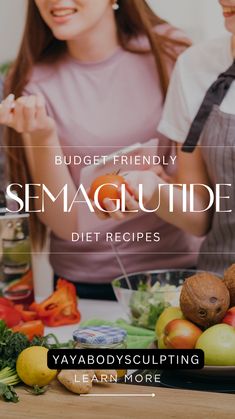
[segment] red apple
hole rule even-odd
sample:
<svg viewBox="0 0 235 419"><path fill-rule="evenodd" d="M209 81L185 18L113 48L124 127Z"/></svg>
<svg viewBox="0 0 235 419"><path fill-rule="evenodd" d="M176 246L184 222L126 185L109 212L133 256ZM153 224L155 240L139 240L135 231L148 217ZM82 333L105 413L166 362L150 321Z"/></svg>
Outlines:
<svg viewBox="0 0 235 419"><path fill-rule="evenodd" d="M222 323L225 323L231 326L235 327L235 307L233 307L229 309L226 314L223 320L222 319Z"/></svg>
<svg viewBox="0 0 235 419"><path fill-rule="evenodd" d="M196 343L202 332L199 328L188 320L180 319L174 319L167 324L164 330L164 334L163 339L165 345L167 349L194 349Z"/></svg>

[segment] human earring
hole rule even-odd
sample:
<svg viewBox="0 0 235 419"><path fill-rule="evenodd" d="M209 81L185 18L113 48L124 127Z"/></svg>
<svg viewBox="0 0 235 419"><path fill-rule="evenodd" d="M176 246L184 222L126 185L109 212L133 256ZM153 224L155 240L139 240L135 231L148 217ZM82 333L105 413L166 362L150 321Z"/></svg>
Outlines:
<svg viewBox="0 0 235 419"><path fill-rule="evenodd" d="M115 12L116 11L119 9L119 5L117 1L117 0L112 4L112 8Z"/></svg>

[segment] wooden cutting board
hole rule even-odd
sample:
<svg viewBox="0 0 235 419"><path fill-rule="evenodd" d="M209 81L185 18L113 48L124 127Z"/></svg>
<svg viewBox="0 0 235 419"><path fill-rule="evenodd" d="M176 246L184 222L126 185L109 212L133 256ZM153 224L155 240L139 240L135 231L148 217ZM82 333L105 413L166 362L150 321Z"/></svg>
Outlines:
<svg viewBox="0 0 235 419"><path fill-rule="evenodd" d="M92 396L80 396L70 393L56 381L51 384L49 391L43 395L39 396L34 396L30 394L22 387L16 388L21 400L17 404L0 402L0 415L1 419L73 419L135 419L153 419L157 417L161 419L176 418L197 419L201 418L212 419L235 419L235 395L190 391L117 384L103 385L93 385ZM149 397L148 395L154 393L156 397ZM105 393L106 397L100 395Z"/></svg>

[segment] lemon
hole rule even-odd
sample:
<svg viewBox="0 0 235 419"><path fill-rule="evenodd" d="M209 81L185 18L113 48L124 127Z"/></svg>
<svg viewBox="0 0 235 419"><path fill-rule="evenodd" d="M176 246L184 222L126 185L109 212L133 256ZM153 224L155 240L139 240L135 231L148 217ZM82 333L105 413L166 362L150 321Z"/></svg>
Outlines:
<svg viewBox="0 0 235 419"><path fill-rule="evenodd" d="M18 357L16 365L16 370L18 375L23 382L28 385L33 387L33 386L37 385L40 387L47 385L55 378L57 374L57 370L52 370L47 367L47 355L48 349L44 347L38 346L33 346L23 350Z"/></svg>

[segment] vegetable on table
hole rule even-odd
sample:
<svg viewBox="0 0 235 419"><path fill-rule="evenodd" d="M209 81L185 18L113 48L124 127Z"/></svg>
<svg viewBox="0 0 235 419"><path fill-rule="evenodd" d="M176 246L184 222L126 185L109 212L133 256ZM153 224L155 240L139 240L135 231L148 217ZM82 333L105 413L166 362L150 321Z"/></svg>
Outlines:
<svg viewBox="0 0 235 419"><path fill-rule="evenodd" d="M61 384L65 387L70 391L77 394L88 394L92 388L92 384L91 371L83 370L61 370L57 376L57 378ZM83 379L86 374L86 380Z"/></svg>
<svg viewBox="0 0 235 419"><path fill-rule="evenodd" d="M4 368L4 367L15 368L18 356L22 351L28 347L33 346L42 346L49 349L57 349L63 347L73 348L75 346L75 342L70 340L69 342L60 343L54 334L49 334L45 336L36 336L30 341L27 336L23 334L18 332L14 332L13 330L8 328L4 321L0 321L0 370Z"/></svg>
<svg viewBox="0 0 235 419"><path fill-rule="evenodd" d="M20 313L16 310L12 304L5 299L3 298L1 298L0 305L0 319L3 320L4 320L8 327L12 327L15 326L21 322L22 318Z"/></svg>
<svg viewBox="0 0 235 419"><path fill-rule="evenodd" d="M17 304L14 306L17 311L21 314L21 317L24 322L32 321L37 319L37 314L36 312L25 308L24 305L20 304Z"/></svg>
<svg viewBox="0 0 235 419"><path fill-rule="evenodd" d="M70 391L77 394L87 394L91 391L93 383L104 380L103 382L108 383L113 381L113 377L117 377L117 370L94 370L96 371L90 370L61 370L57 376L58 381L65 387Z"/></svg>
<svg viewBox="0 0 235 419"><path fill-rule="evenodd" d="M0 297L0 306L5 306L12 307L14 306L12 302L9 300L3 297Z"/></svg>
<svg viewBox="0 0 235 419"><path fill-rule="evenodd" d="M20 352L30 345L28 338L24 335L20 333L15 333L10 329L7 326L4 321L0 320L0 370L4 368L4 367L15 368L17 358Z"/></svg>
<svg viewBox="0 0 235 419"><path fill-rule="evenodd" d="M55 335L51 334L44 336L36 336L30 341L28 337L22 333L16 332L9 328L4 321L0 320L0 396L2 396L3 400L7 401L18 402L18 397L13 386L21 381L16 372L16 363L19 356L26 348L37 346L49 349L65 347L73 348L75 346L75 342L70 340L70 341L63 343L59 342ZM38 383L38 388L33 385L33 390L34 394L42 394L46 389L41 387ZM35 365L38 361L36 358Z"/></svg>
<svg viewBox="0 0 235 419"><path fill-rule="evenodd" d="M9 402L15 402L15 403L19 401L19 399L15 390L13 386L19 383L20 381L15 369L12 369L8 367L6 367L0 371L0 397Z"/></svg>
<svg viewBox="0 0 235 419"><path fill-rule="evenodd" d="M44 325L41 320L32 320L34 321L29 321L18 325L14 327L13 326L13 331L16 332L18 332L24 334L30 341L36 336L43 336L44 334Z"/></svg>
<svg viewBox="0 0 235 419"><path fill-rule="evenodd" d="M34 386L30 388L27 388L26 391L33 395L37 395L36 396L44 394L48 389L49 387L49 385L41 387L40 387L37 385Z"/></svg>
<svg viewBox="0 0 235 419"><path fill-rule="evenodd" d="M44 324L50 327L62 326L63 325L74 324L79 322L81 317L80 313L77 308L77 302L76 289L74 285L67 281L63 279L59 279L57 283L56 291L48 298L40 304L35 303L35 302L31 304L30 309L35 311Z"/></svg>

